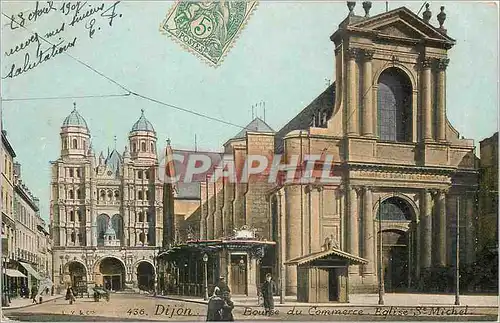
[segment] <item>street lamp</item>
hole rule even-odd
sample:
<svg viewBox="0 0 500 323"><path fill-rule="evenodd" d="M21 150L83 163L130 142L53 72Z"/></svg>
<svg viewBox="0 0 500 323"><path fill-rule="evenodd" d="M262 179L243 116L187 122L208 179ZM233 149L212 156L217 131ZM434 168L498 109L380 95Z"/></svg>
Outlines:
<svg viewBox="0 0 500 323"><path fill-rule="evenodd" d="M384 298L385 290L383 272L383 259L382 252L383 254L382 237L381 215L382 202L380 197L379 199L378 221L379 233L379 277L378 300L378 304L380 305L384 305Z"/></svg>
<svg viewBox="0 0 500 323"><path fill-rule="evenodd" d="M207 253L204 253L203 257L204 267L204 300L208 300L208 272L207 267L208 257Z"/></svg>

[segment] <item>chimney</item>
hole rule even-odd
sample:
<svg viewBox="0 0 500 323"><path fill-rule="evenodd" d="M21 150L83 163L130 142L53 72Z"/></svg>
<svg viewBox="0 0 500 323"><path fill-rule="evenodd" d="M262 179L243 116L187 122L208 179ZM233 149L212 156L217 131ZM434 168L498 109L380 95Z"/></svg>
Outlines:
<svg viewBox="0 0 500 323"><path fill-rule="evenodd" d="M18 162L14 162L14 169L13 167L14 172L14 176L18 176L16 177L21 178L21 164Z"/></svg>

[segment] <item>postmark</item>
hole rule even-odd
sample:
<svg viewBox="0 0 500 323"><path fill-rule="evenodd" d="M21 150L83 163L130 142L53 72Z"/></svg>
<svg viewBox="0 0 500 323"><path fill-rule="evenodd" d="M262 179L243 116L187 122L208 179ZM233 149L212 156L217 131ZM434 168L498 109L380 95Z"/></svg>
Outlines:
<svg viewBox="0 0 500 323"><path fill-rule="evenodd" d="M258 1L247 1L233 2L229 1L211 2L186 2L180 1L176 3L160 26L160 31L170 36L191 52L195 53L214 66L218 66L222 61L231 48L253 12L257 6Z"/></svg>

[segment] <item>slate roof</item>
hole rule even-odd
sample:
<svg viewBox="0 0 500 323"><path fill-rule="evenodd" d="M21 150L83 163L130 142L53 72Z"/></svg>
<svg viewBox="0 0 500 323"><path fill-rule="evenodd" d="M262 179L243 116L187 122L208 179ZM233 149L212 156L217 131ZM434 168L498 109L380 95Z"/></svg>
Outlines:
<svg viewBox="0 0 500 323"><path fill-rule="evenodd" d="M72 126L77 127L82 127L88 129L87 124L84 118L80 115L76 109L76 104L75 106L71 113L65 118L63 122L62 127Z"/></svg>
<svg viewBox="0 0 500 323"><path fill-rule="evenodd" d="M123 163L123 159L119 152L115 149L112 149L114 150L110 153L109 153L105 160L105 164L115 173L119 170Z"/></svg>
<svg viewBox="0 0 500 323"><path fill-rule="evenodd" d="M232 138L233 139L238 139L243 138L247 135L246 134L248 131L253 132L274 133L275 131L264 121L258 117L257 117L251 121L248 125Z"/></svg>
<svg viewBox="0 0 500 323"><path fill-rule="evenodd" d="M294 130L306 130L311 126L311 122L314 116L321 112L327 112L327 119L331 118L335 102L335 83L332 83L317 97L298 114L277 132L275 136L275 147L276 153L283 153L283 138L290 132Z"/></svg>
<svg viewBox="0 0 500 323"><path fill-rule="evenodd" d="M132 131L146 131L155 132L153 125L147 119L144 114L144 109L141 109L141 114L140 118L136 121L131 130Z"/></svg>

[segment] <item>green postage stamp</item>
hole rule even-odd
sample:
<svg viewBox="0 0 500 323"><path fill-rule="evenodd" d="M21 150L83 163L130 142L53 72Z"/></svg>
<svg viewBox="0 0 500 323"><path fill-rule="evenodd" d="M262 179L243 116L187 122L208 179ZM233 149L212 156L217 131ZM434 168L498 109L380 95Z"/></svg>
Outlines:
<svg viewBox="0 0 500 323"><path fill-rule="evenodd" d="M161 31L167 33L183 45L201 56L215 66L219 65L223 58L228 52L235 40L235 39L249 18L252 12L257 7L257 1L241 1L235 2L231 1L209 2L190 2L178 1L161 24Z"/></svg>

